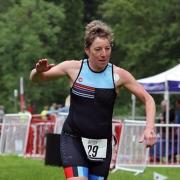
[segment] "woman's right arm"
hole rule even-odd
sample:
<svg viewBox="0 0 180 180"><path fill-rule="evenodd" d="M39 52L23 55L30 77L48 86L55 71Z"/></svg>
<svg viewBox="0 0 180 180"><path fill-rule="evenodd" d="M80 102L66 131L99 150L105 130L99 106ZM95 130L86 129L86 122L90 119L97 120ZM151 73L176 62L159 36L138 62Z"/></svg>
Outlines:
<svg viewBox="0 0 180 180"><path fill-rule="evenodd" d="M51 80L68 74L68 69L70 66L70 61L65 61L55 66L54 64L49 64L47 59L41 59L36 63L35 68L31 71L30 76L30 80L32 80L34 82L38 82L47 80Z"/></svg>

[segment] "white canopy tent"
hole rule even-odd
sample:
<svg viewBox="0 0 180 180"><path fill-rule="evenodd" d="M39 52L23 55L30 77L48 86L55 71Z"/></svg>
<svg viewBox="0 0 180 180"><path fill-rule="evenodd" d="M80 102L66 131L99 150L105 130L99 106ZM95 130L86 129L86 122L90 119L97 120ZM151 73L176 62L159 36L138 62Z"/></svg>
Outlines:
<svg viewBox="0 0 180 180"><path fill-rule="evenodd" d="M146 90L150 93L164 93L168 91L170 93L180 93L180 64L179 64L174 67L166 71L161 73L154 76L149 77L141 79L138 80L138 82L142 84Z"/></svg>
<svg viewBox="0 0 180 180"><path fill-rule="evenodd" d="M145 89L151 94L164 94L164 99L167 100L166 122L168 125L169 121L169 94L173 94L180 93L180 64L177 64L176 66L166 71L156 75L141 79L138 80L139 83L142 84ZM135 117L135 102L136 100L134 96L132 96L133 107L132 108L132 117Z"/></svg>

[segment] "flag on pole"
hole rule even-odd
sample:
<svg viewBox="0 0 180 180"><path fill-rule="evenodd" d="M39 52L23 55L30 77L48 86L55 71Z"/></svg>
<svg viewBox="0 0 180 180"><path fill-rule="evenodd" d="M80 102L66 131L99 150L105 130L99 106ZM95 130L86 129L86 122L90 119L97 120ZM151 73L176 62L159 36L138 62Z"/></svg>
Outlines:
<svg viewBox="0 0 180 180"><path fill-rule="evenodd" d="M168 177L158 173L154 172L153 175L153 180L164 180L168 179Z"/></svg>
<svg viewBox="0 0 180 180"><path fill-rule="evenodd" d="M20 77L20 107L21 113L23 111L25 106L24 99L24 82L23 77Z"/></svg>

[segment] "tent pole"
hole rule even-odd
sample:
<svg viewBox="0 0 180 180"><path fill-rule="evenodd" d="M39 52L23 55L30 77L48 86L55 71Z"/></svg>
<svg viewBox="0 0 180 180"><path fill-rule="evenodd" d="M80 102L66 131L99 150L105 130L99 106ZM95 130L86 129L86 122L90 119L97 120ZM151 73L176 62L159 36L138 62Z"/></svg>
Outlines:
<svg viewBox="0 0 180 180"><path fill-rule="evenodd" d="M170 102L169 104L170 100L169 93L168 85L168 81L166 79L165 84L165 93L166 107L166 114L165 112L166 118L166 124L168 125L169 123L169 114L170 104L169 106ZM169 149L169 127L170 126L166 126L166 163L168 163L168 157L169 151L168 153Z"/></svg>

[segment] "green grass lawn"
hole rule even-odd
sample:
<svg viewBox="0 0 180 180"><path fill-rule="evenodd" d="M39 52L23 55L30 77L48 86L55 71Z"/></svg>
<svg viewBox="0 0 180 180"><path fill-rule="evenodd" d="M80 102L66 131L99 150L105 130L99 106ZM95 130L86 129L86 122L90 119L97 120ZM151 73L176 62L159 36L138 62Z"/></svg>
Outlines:
<svg viewBox="0 0 180 180"><path fill-rule="evenodd" d="M32 159L14 156L0 156L0 180L64 180L64 177L62 168L55 167L45 166L43 160ZM119 170L114 173L110 172L109 179L110 180L153 180L153 172L156 172L168 177L168 180L178 180L180 179L179 174L180 176L180 168L146 168L145 172L136 176L132 172L128 172Z"/></svg>

